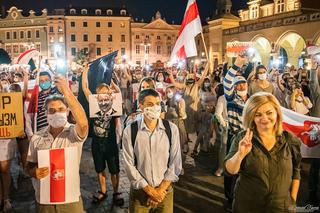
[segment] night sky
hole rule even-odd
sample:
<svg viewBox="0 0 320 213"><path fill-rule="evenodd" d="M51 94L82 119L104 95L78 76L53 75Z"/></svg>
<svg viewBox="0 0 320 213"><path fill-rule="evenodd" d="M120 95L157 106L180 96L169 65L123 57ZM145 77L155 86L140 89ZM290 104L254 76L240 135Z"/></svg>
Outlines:
<svg viewBox="0 0 320 213"><path fill-rule="evenodd" d="M55 8L64 8L70 5L77 6L90 6L95 7L104 6L117 7L125 4L129 12L133 17L141 19L142 18L146 20L146 21L150 21L151 17L155 14L158 9L161 12L162 16L166 18L167 22L171 23L173 20L176 23L181 23L186 5L188 0L0 0L2 7L3 5L8 9L14 5L20 8L28 10L33 9L39 11L44 8L51 10ZM215 9L216 0L197 0L198 5L200 14L203 21L206 17L211 17ZM233 10L236 11L246 5L246 0L232 0L233 4Z"/></svg>

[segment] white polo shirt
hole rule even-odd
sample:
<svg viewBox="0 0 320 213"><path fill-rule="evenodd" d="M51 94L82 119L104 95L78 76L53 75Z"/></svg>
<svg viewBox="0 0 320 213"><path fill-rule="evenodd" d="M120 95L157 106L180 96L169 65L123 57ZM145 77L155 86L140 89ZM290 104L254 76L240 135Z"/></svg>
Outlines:
<svg viewBox="0 0 320 213"><path fill-rule="evenodd" d="M81 158L83 142L86 140L87 136L84 138L80 138L77 133L75 129L75 125L67 123L65 127L61 133L54 139L53 137L49 132L49 127L46 128L38 132L32 136L29 147L27 158L27 162L37 163L38 161L37 151L40 150L55 149L68 147L72 147L76 146L78 150L78 163L80 167L80 162ZM40 182L37 178L32 178L32 181L35 192L35 196L38 203L40 202ZM79 186L76 190L80 197L80 174L77 179L74 180L77 184Z"/></svg>

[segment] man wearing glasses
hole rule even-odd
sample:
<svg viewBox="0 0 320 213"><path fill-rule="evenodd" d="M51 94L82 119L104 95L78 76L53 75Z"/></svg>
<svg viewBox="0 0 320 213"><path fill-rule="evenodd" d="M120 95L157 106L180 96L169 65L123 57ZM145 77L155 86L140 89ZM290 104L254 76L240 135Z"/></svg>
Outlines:
<svg viewBox="0 0 320 213"><path fill-rule="evenodd" d="M40 180L48 175L49 175L49 168L47 167L38 168L38 158L37 151L40 150L53 149L69 147L77 147L78 153L78 163L80 166L80 161L83 143L87 138L89 126L84 110L70 89L67 81L64 77L58 76L55 79L55 84L57 88L62 94L64 96L58 95L50 95L45 101L44 107L47 115L48 127L34 134L31 139L28 152L26 169L29 175L33 177L32 181L35 191L35 195L37 203L36 208L38 212L84 212L82 201L80 195L80 175L75 179L74 179L79 187L74 192L79 194L79 201L74 203L70 203L55 205L44 205L40 204ZM67 118L70 110L75 120L75 125L68 123Z"/></svg>

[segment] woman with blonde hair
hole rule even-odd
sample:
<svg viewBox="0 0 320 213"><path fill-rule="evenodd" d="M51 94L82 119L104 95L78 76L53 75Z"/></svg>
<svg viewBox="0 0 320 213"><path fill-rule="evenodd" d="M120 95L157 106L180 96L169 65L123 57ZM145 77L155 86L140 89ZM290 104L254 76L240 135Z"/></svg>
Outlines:
<svg viewBox="0 0 320 213"><path fill-rule="evenodd" d="M300 140L282 129L282 115L280 105L278 101L271 93L259 92L249 98L245 105L243 112L243 125L246 130L239 133L233 139L231 148L225 159L225 170L227 174L232 175L240 174L235 187L233 205L233 212L237 213L258 212L290 212L295 204L300 182L300 164L301 160L300 145Z"/></svg>

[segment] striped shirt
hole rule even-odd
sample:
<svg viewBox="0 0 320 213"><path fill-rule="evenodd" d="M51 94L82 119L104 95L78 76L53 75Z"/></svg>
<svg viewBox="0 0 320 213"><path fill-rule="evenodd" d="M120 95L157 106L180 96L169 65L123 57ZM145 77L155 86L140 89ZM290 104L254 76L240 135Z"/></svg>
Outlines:
<svg viewBox="0 0 320 213"><path fill-rule="evenodd" d="M39 94L38 101L38 105L37 122L37 128L35 132L39 131L47 127L48 126L46 113L45 113L46 111L44 107L45 99L51 95L55 94L59 94L59 93L56 87L55 87L51 89L49 93L45 93L41 92Z"/></svg>
<svg viewBox="0 0 320 213"><path fill-rule="evenodd" d="M234 68L230 68L225 76L223 84L224 84L224 90L225 96L227 103L227 112L228 116L229 132L230 134L234 134L238 132L243 129L242 122L242 113L244 106L245 102L234 90L234 85L233 81L235 77L237 72Z"/></svg>

